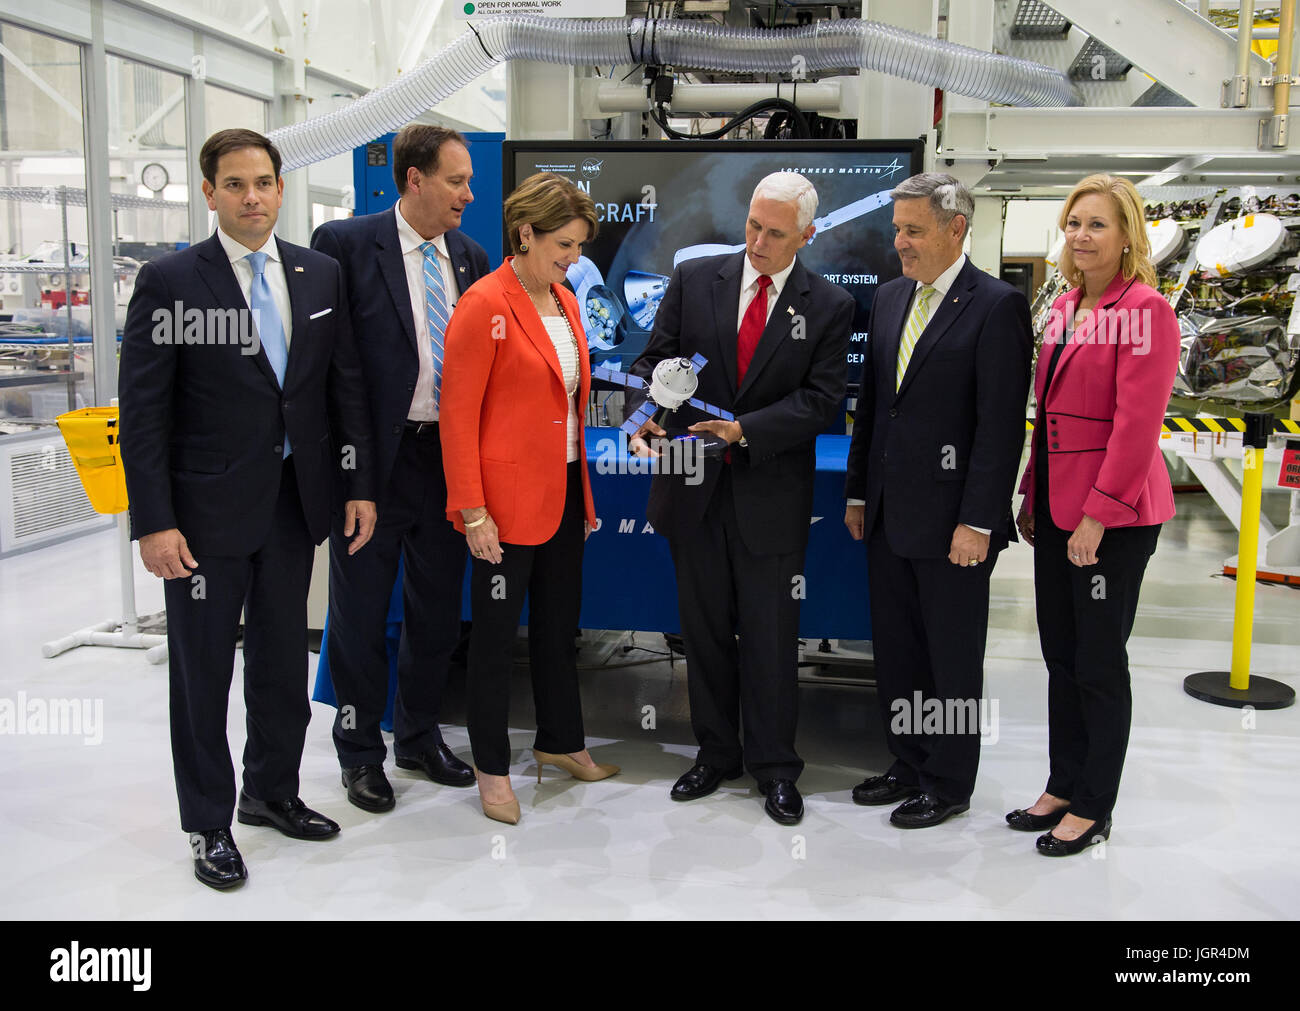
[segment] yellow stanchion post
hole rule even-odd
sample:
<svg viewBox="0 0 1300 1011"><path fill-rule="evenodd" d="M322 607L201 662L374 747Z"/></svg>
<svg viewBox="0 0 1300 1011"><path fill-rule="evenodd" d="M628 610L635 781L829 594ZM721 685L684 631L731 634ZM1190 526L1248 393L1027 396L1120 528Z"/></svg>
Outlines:
<svg viewBox="0 0 1300 1011"><path fill-rule="evenodd" d="M1271 415L1247 414L1243 441L1243 473L1231 664L1230 671L1199 672L1186 676L1184 690L1195 698L1215 704L1239 708L1272 709L1286 708L1294 703L1295 693L1290 686L1276 680L1250 676L1250 667L1264 456L1273 420Z"/></svg>
<svg viewBox="0 0 1300 1011"><path fill-rule="evenodd" d="M1231 688L1241 691L1248 690L1250 682L1249 672L1253 632L1253 609L1254 605L1262 492L1263 450L1252 446L1244 446L1243 463L1241 521L1239 537L1233 632L1233 644L1229 683Z"/></svg>

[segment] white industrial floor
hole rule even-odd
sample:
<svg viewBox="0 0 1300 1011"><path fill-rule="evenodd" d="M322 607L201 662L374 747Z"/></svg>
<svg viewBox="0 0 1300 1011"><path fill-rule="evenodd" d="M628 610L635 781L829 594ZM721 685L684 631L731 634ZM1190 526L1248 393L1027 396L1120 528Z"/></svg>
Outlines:
<svg viewBox="0 0 1300 1011"><path fill-rule="evenodd" d="M1037 798L1046 777L1046 683L1034 629L1030 551L1021 545L1004 553L994 577L986 695L998 703L998 740L985 748L972 811L937 828L903 833L887 824L888 808L857 808L849 798L852 785L886 765L873 690L842 685L811 684L802 690L799 746L804 758L805 821L793 829L771 823L747 780L688 805L669 801L668 789L695 753L686 714L684 665L661 662L584 674L584 698L591 751L625 770L613 780L585 786L549 768L537 786L527 730L512 733L522 824L504 827L481 816L474 791L440 787L388 765L399 803L392 813L370 816L346 803L328 733L333 710L315 704L302 770L302 797L343 825L342 836L325 843L292 842L270 829L233 827L251 874L243 888L217 894L194 881L186 836L178 828L168 741L166 671L133 651L85 647L45 661L41 643L113 615L117 598L116 534L106 532L0 562L0 697L103 699L102 743L71 737L0 734L0 914L7 918L255 919L260 918L1048 918L1291 919L1300 914L1300 874L1295 859L1300 822L1300 708L1257 713L1249 728L1238 711L1197 702L1181 691L1184 674L1228 665L1234 583L1214 575L1236 547L1233 529L1204 495L1182 495L1150 568L1131 649L1135 709L1131 744L1111 842L1078 857L1052 861L1034 853L1034 835L1008 830L1002 815ZM1258 587L1253 671L1300 684L1300 590ZM233 754L243 749L243 709L237 670L228 725ZM526 672L519 667L512 713L518 728L532 720ZM161 608L161 585L136 565L142 612ZM452 724L447 741L468 760L464 727ZM454 687L448 717L460 720L461 688ZM646 705L655 706L656 728L642 729ZM662 637L642 634L636 642L660 650Z"/></svg>

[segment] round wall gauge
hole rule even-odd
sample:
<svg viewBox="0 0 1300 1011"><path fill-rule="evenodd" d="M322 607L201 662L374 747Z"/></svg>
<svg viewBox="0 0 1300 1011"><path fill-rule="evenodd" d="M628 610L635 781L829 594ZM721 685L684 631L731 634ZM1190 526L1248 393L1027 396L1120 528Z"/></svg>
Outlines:
<svg viewBox="0 0 1300 1011"><path fill-rule="evenodd" d="M167 185L169 181L169 174L163 165L155 162L147 164L143 169L141 175L141 181L144 186L155 193L161 192Z"/></svg>

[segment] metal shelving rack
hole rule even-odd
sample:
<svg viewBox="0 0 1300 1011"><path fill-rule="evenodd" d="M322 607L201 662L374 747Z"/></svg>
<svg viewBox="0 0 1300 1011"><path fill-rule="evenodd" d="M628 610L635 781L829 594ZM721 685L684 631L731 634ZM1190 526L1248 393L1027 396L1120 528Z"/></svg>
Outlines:
<svg viewBox="0 0 1300 1011"><path fill-rule="evenodd" d="M76 352L73 329L72 277L82 271L72 265L68 223L68 207L86 207L86 190L74 187L0 186L0 199L47 205L56 202L60 210L63 262L0 261L0 273L29 274L62 274L65 278L68 364L66 377L69 411L76 409ZM113 210L128 209L188 209L188 203L124 194L112 194L111 201ZM47 377L38 375L22 377L33 384L49 381ZM90 271L88 261L84 271Z"/></svg>

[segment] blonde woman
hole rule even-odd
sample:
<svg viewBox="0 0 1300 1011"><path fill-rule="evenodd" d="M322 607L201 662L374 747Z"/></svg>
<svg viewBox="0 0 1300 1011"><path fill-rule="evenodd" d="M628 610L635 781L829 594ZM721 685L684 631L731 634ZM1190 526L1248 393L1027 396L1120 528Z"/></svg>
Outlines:
<svg viewBox="0 0 1300 1011"><path fill-rule="evenodd" d="M1049 777L1044 794L1030 807L1006 815L1010 827L1026 831L1050 830L1036 840L1039 853L1066 856L1108 838L1128 741L1132 705L1126 644L1133 626L1142 579L1163 523L1174 515L1172 488L1158 440L1177 366L1180 334L1174 313L1155 285L1140 197L1129 180L1094 174L1075 185L1058 223L1067 237L1060 269L1074 286L1055 301L1034 377L1038 411L1028 467L1019 489L1025 496L1017 521L1022 535L1034 547L1036 604L1042 652L1049 674Z"/></svg>

